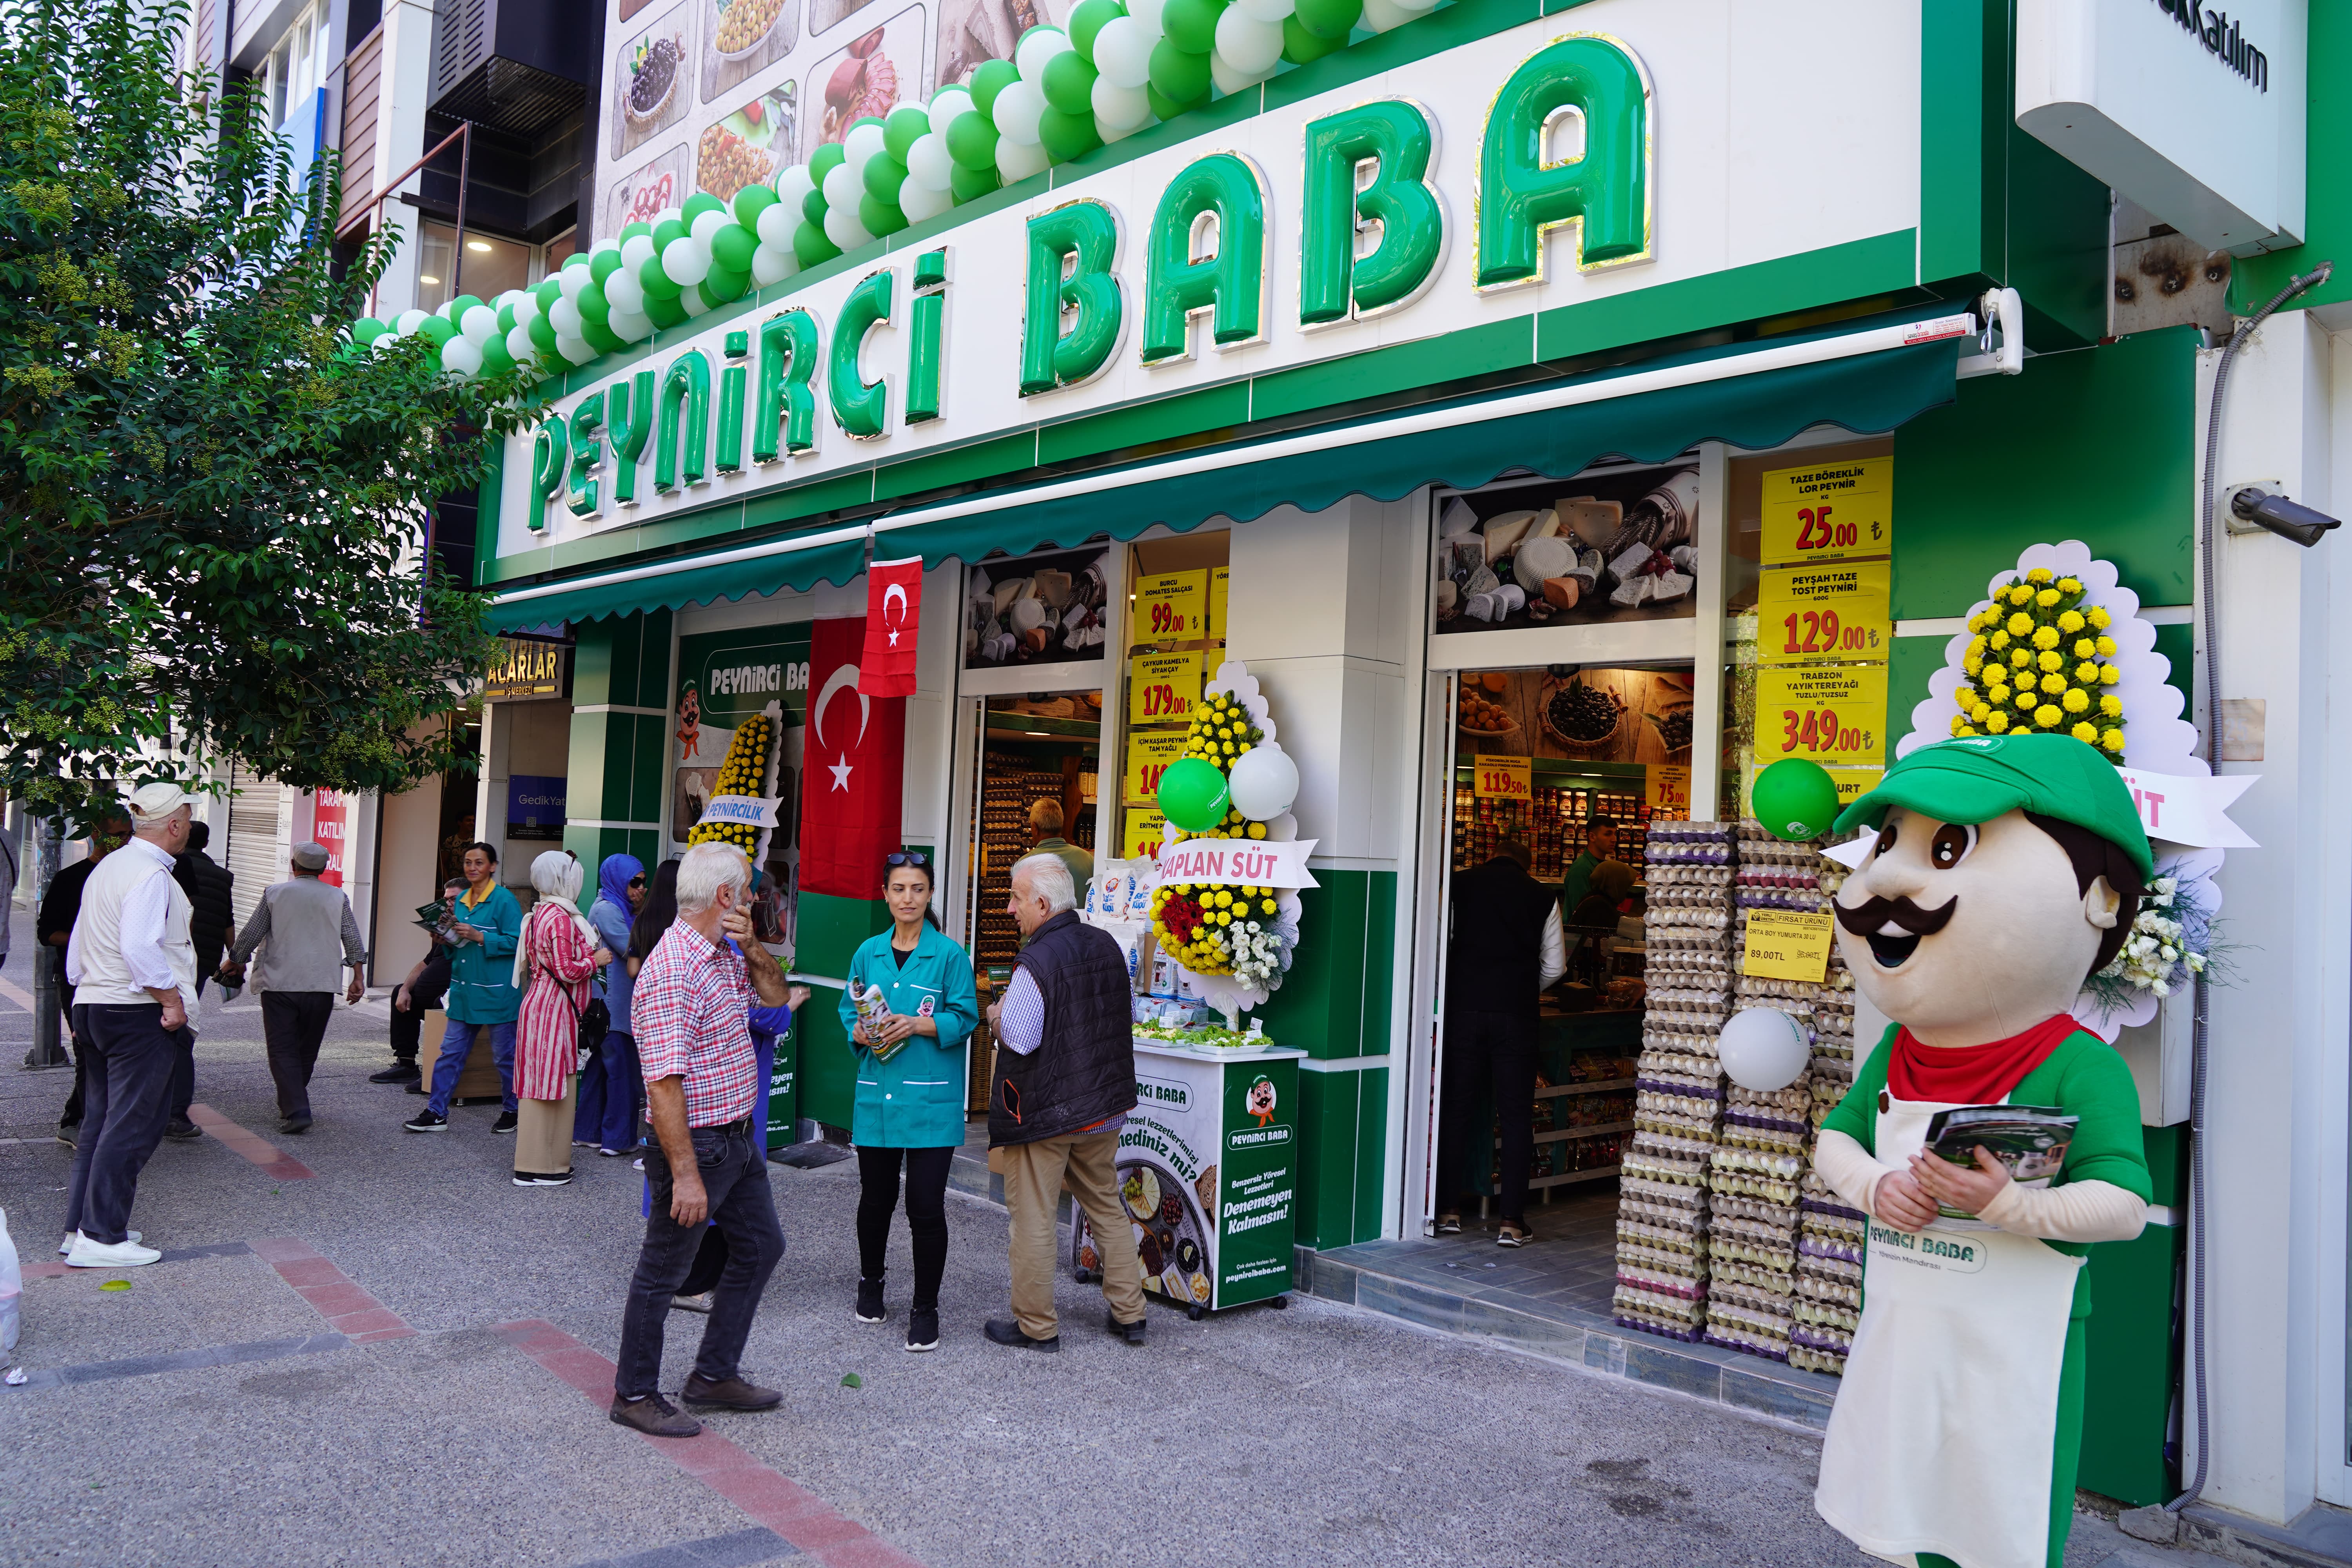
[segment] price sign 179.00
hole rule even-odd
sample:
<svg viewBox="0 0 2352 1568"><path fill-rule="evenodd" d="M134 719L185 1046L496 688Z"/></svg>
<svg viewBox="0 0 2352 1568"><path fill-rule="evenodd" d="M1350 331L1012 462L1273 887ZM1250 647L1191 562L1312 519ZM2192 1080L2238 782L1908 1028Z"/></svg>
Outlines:
<svg viewBox="0 0 2352 1568"><path fill-rule="evenodd" d="M1130 724L1164 724L1189 720L1201 694L1202 678L1201 656L1196 653L1138 656L1129 662L1129 718Z"/></svg>
<svg viewBox="0 0 2352 1568"><path fill-rule="evenodd" d="M1760 762L1793 755L1804 756L1830 766L1883 766L1886 714L1886 671L1885 666L1855 666L1761 669L1757 676L1756 752Z"/></svg>

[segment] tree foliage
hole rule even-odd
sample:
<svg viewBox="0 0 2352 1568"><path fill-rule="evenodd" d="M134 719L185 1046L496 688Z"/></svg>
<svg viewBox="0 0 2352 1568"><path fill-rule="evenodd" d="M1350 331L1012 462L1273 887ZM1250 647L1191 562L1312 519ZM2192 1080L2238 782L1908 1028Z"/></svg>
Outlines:
<svg viewBox="0 0 2352 1568"><path fill-rule="evenodd" d="M0 6L0 792L76 815L113 782L166 775L226 759L301 787L402 790L454 762L449 725L432 721L460 704L488 654L480 597L431 567L426 517L435 499L478 484L494 441L530 412L525 373L467 383L445 374L422 334L367 353L344 336L398 238L379 234L339 279L331 249L338 181L332 155L306 172L267 124L260 94L175 68L184 7L140 0Z"/></svg>

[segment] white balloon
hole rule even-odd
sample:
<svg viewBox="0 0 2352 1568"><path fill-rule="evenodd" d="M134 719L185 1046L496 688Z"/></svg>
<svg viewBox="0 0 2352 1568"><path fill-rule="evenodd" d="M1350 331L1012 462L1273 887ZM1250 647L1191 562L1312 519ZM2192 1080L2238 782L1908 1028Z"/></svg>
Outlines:
<svg viewBox="0 0 2352 1568"><path fill-rule="evenodd" d="M873 237L859 220L855 206L832 205L826 211L824 226L825 236L843 252L852 251L870 242Z"/></svg>
<svg viewBox="0 0 2352 1568"><path fill-rule="evenodd" d="M817 186L806 164L793 164L777 175L773 185L780 199L779 205L789 208L795 221L800 218L805 199Z"/></svg>
<svg viewBox="0 0 2352 1568"><path fill-rule="evenodd" d="M708 251L697 245L690 236L673 240L661 251L660 263L662 271L672 280L683 285L700 282L708 275L710 264Z"/></svg>
<svg viewBox="0 0 2352 1568"><path fill-rule="evenodd" d="M780 200L761 211L756 222L756 236L763 247L790 250L792 235L803 216L801 202Z"/></svg>
<svg viewBox="0 0 2352 1568"><path fill-rule="evenodd" d="M643 313L645 296L641 281L637 275L625 268L609 275L603 288L611 310L615 312Z"/></svg>
<svg viewBox="0 0 2352 1568"><path fill-rule="evenodd" d="M510 289L501 291L488 301L494 312L522 297L522 290Z"/></svg>
<svg viewBox="0 0 2352 1568"><path fill-rule="evenodd" d="M951 210L955 204L950 191L925 185L911 178L902 183L900 190L900 209L909 223L913 224Z"/></svg>
<svg viewBox="0 0 2352 1568"><path fill-rule="evenodd" d="M597 351L582 338L559 336L557 345L558 353L573 365L583 365L597 357Z"/></svg>
<svg viewBox="0 0 2352 1568"><path fill-rule="evenodd" d="M1789 1087L1808 1068L1811 1048L1804 1031L1790 1015L1769 1006L1753 1006L1738 1011L1722 1026L1717 1043L1722 1068L1737 1086L1766 1093Z"/></svg>
<svg viewBox="0 0 2352 1568"><path fill-rule="evenodd" d="M846 163L835 166L824 178L822 191L829 210L848 212L854 216L857 204L864 192L862 181L858 174Z"/></svg>
<svg viewBox="0 0 2352 1568"><path fill-rule="evenodd" d="M721 228L733 225L736 221L730 212L721 211L706 211L698 215L689 227L689 233L698 245L707 250L711 237Z"/></svg>
<svg viewBox="0 0 2352 1568"><path fill-rule="evenodd" d="M1240 70L1228 62L1221 53L1213 51L1210 59L1213 83L1221 93L1230 95L1248 89L1273 74L1271 68L1265 71L1254 74Z"/></svg>
<svg viewBox="0 0 2352 1568"><path fill-rule="evenodd" d="M1113 126L1125 135L1150 122L1152 113L1147 94L1140 89L1115 83L1106 75L1098 75L1091 89L1092 108L1099 126Z"/></svg>
<svg viewBox="0 0 2352 1568"><path fill-rule="evenodd" d="M1139 22L1131 16L1118 17L1105 23L1096 35L1093 61L1100 74L1097 84L1108 80L1119 88L1139 91L1149 80L1149 61L1154 39Z"/></svg>
<svg viewBox="0 0 2352 1568"><path fill-rule="evenodd" d="M1039 143L1021 143L1007 134L998 140L995 157L1003 184L1009 185L1041 173L1050 166L1050 157Z"/></svg>
<svg viewBox="0 0 2352 1568"><path fill-rule="evenodd" d="M402 340L401 334L394 331L388 331L375 338L370 346L370 353L380 354L390 352L394 346Z"/></svg>
<svg viewBox="0 0 2352 1568"><path fill-rule="evenodd" d="M518 293L513 302L515 321L520 325L526 325L539 317L541 312L541 306L536 295L530 291L525 290Z"/></svg>
<svg viewBox="0 0 2352 1568"><path fill-rule="evenodd" d="M1378 33L1384 33L1416 18L1415 15L1397 6L1392 0L1364 0L1362 10L1362 24Z"/></svg>
<svg viewBox="0 0 2352 1568"><path fill-rule="evenodd" d="M578 338L582 336L583 323L576 305L572 300L566 298L558 300L550 309L548 314L550 323L560 339L565 337Z"/></svg>
<svg viewBox="0 0 2352 1568"><path fill-rule="evenodd" d="M505 341L509 354L518 364L528 365L538 357L539 350L531 339L526 327L519 325L508 332ZM378 339L380 346L387 339Z"/></svg>
<svg viewBox="0 0 2352 1568"><path fill-rule="evenodd" d="M413 309L401 313L393 322L394 331L402 336L415 335L429 314L422 310Z"/></svg>
<svg viewBox="0 0 2352 1568"><path fill-rule="evenodd" d="M845 165L861 177L866 163L875 156L887 151L886 136L882 125L868 123L856 126L845 135L842 143L846 160Z"/></svg>
<svg viewBox="0 0 2352 1568"><path fill-rule="evenodd" d="M652 226L657 229L664 222L676 221L683 223L683 216L682 208L676 206L667 206L659 210L650 221Z"/></svg>
<svg viewBox="0 0 2352 1568"><path fill-rule="evenodd" d="M1043 23L1027 30L1016 45L1013 62L1023 80L1034 86L1041 86L1045 68L1055 56L1070 49L1074 47L1062 28Z"/></svg>
<svg viewBox="0 0 2352 1568"><path fill-rule="evenodd" d="M752 257L751 276L756 286L763 288L781 282L801 269L796 253L788 247L777 247L763 242L756 247Z"/></svg>
<svg viewBox="0 0 2352 1568"><path fill-rule="evenodd" d="M678 301L691 318L702 316L713 308L706 301L698 284L687 284L682 287Z"/></svg>
<svg viewBox="0 0 2352 1568"><path fill-rule="evenodd" d="M576 300L578 294L592 279L585 266L575 268L567 265L553 275L563 300L570 301Z"/></svg>
<svg viewBox="0 0 2352 1568"><path fill-rule="evenodd" d="M1277 744L1265 742L1255 745L1238 757L1228 773L1233 805L1253 821L1266 821L1284 814L1297 799L1300 783L1297 766Z"/></svg>
<svg viewBox="0 0 2352 1568"><path fill-rule="evenodd" d="M1294 13L1296 0L1233 0L1232 9L1242 12L1255 19L1279 25L1281 21Z"/></svg>
<svg viewBox="0 0 2352 1568"><path fill-rule="evenodd" d="M1391 0L1397 8L1416 16L1424 15L1434 8L1437 0Z"/></svg>
<svg viewBox="0 0 2352 1568"><path fill-rule="evenodd" d="M1121 141L1141 130L1142 126L1113 126L1103 121L1099 114L1096 114L1093 121L1099 139L1107 144Z"/></svg>
<svg viewBox="0 0 2352 1568"><path fill-rule="evenodd" d="M909 182L940 192L951 191L954 164L945 146L943 137L936 132L927 132L908 147L907 161Z"/></svg>
<svg viewBox="0 0 2352 1568"><path fill-rule="evenodd" d="M1039 121L1048 105L1040 89L1025 79L1009 84L1001 89L992 106L991 116L1002 138L1034 146L1040 142Z"/></svg>
<svg viewBox="0 0 2352 1568"><path fill-rule="evenodd" d="M634 272L656 254L656 248L650 234L634 235L621 243L620 251L625 268Z"/></svg>
<svg viewBox="0 0 2352 1568"><path fill-rule="evenodd" d="M1156 44L1165 34L1163 13L1165 0L1129 0L1129 16L1140 26L1151 42Z"/></svg>
<svg viewBox="0 0 2352 1568"><path fill-rule="evenodd" d="M462 377L472 377L480 372L484 362L481 348L465 337L459 335L449 340L441 349L440 359L445 371Z"/></svg>
<svg viewBox="0 0 2352 1568"><path fill-rule="evenodd" d="M1247 76L1257 77L1272 73L1279 60L1285 38L1279 22L1268 22L1243 13L1237 6L1228 6L1216 24L1214 52L1223 57L1229 66Z"/></svg>
<svg viewBox="0 0 2352 1568"><path fill-rule="evenodd" d="M478 351L497 334L497 311L487 306L477 306L467 309L458 323L461 333Z"/></svg>
<svg viewBox="0 0 2352 1568"><path fill-rule="evenodd" d="M942 90L935 96L929 106L928 112L932 132L943 137L949 125L964 113L977 111L968 90L961 86L953 86Z"/></svg>
<svg viewBox="0 0 2352 1568"><path fill-rule="evenodd" d="M607 325L609 331L625 342L637 342L651 335L654 329L650 318L639 311L625 311L615 307L609 314Z"/></svg>

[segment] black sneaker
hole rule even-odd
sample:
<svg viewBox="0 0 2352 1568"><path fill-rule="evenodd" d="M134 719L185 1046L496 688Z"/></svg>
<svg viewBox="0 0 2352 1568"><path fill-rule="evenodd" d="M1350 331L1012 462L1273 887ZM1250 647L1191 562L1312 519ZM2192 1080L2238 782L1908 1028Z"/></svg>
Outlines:
<svg viewBox="0 0 2352 1568"><path fill-rule="evenodd" d="M571 1172L543 1173L517 1172L512 1174L513 1184L520 1187L553 1187L567 1184L573 1179Z"/></svg>
<svg viewBox="0 0 2352 1568"><path fill-rule="evenodd" d="M519 1121L518 1112L514 1110L504 1110L492 1124L491 1131L495 1134L510 1134L516 1131Z"/></svg>
<svg viewBox="0 0 2352 1568"><path fill-rule="evenodd" d="M68 1148L76 1147L79 1126L79 1122L71 1122L59 1124L55 1135L57 1142Z"/></svg>
<svg viewBox="0 0 2352 1568"><path fill-rule="evenodd" d="M1106 1323L1107 1331L1113 1335L1123 1339L1128 1344L1139 1346L1146 1343L1149 1319L1140 1319L1132 1322L1123 1322L1117 1319L1115 1311L1107 1311Z"/></svg>
<svg viewBox="0 0 2352 1568"><path fill-rule="evenodd" d="M421 1079L421 1069L415 1061L397 1062L392 1067L369 1075L368 1082L377 1084L388 1084L415 1082Z"/></svg>
<svg viewBox="0 0 2352 1568"><path fill-rule="evenodd" d="M610 1420L651 1436L688 1439L701 1433L701 1423L682 1412L660 1394L655 1394L635 1401L616 1397L610 1409Z"/></svg>
<svg viewBox="0 0 2352 1568"><path fill-rule="evenodd" d="M181 1141L194 1140L202 1136L202 1130L191 1121L184 1117L171 1119L163 1135L167 1138Z"/></svg>
<svg viewBox="0 0 2352 1568"><path fill-rule="evenodd" d="M406 1093L422 1097L430 1094L429 1087L420 1075L408 1080L405 1089Z"/></svg>
<svg viewBox="0 0 2352 1568"><path fill-rule="evenodd" d="M1027 1348L1048 1353L1057 1353L1060 1349L1058 1335L1042 1339L1034 1339L1024 1333L1014 1320L989 1320L984 1326L984 1335L993 1342L1009 1346Z"/></svg>
<svg viewBox="0 0 2352 1568"><path fill-rule="evenodd" d="M314 1121L309 1115L286 1118L281 1121L279 1129L282 1134L298 1135L305 1133L312 1127Z"/></svg>
<svg viewBox="0 0 2352 1568"><path fill-rule="evenodd" d="M881 1279L860 1279L858 1286L855 1314L858 1322L877 1323L887 1320L887 1310L884 1301L884 1285Z"/></svg>
<svg viewBox="0 0 2352 1568"><path fill-rule="evenodd" d="M909 1313L905 1349L911 1353L934 1351L939 1345L939 1314L936 1309L911 1308Z"/></svg>
<svg viewBox="0 0 2352 1568"><path fill-rule="evenodd" d="M413 1133L442 1132L446 1131L448 1124L446 1117L434 1111L427 1108L403 1124L404 1131Z"/></svg>

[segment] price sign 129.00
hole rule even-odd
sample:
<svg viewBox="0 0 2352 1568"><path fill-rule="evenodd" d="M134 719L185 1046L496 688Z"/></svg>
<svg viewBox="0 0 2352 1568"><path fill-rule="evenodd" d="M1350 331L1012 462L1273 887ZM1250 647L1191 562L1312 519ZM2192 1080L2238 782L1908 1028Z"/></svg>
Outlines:
<svg viewBox="0 0 2352 1568"><path fill-rule="evenodd" d="M1886 710L1886 668L1883 666L1858 665L1825 668L1761 669L1757 676L1756 752L1760 762L1797 754L1832 766L1883 766Z"/></svg>
<svg viewBox="0 0 2352 1568"><path fill-rule="evenodd" d="M1473 760L1473 795L1477 798L1494 798L1524 802L1531 799L1531 760L1525 756L1505 756L1481 755Z"/></svg>

